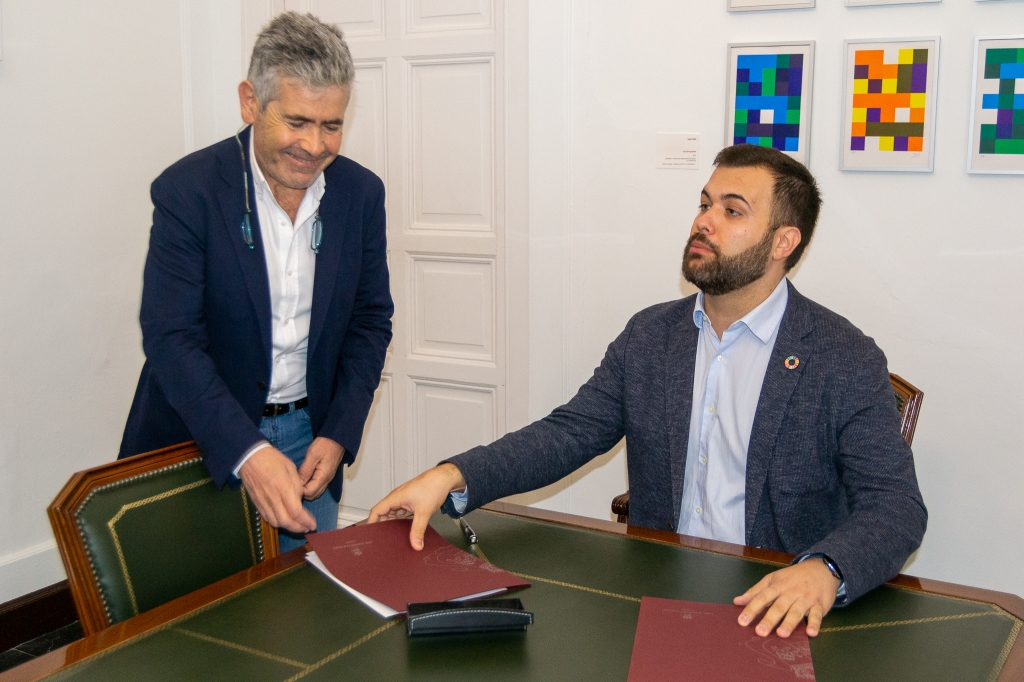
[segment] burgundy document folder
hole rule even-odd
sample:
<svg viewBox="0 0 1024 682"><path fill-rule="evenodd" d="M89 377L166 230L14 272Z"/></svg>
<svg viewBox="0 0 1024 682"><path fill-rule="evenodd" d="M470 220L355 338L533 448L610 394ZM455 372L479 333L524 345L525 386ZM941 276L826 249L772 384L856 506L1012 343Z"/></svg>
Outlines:
<svg viewBox="0 0 1024 682"><path fill-rule="evenodd" d="M342 583L400 613L404 613L409 602L438 602L492 594L529 586L528 582L452 545L432 528L427 528L422 551L414 551L409 544L410 520L395 520L306 535L307 539L322 564Z"/></svg>
<svg viewBox="0 0 1024 682"><path fill-rule="evenodd" d="M736 622L743 608L738 606L643 597L631 659L628 682L725 682L815 680L808 638L802 625L785 640L774 634L762 639L754 631L754 626L742 627Z"/></svg>

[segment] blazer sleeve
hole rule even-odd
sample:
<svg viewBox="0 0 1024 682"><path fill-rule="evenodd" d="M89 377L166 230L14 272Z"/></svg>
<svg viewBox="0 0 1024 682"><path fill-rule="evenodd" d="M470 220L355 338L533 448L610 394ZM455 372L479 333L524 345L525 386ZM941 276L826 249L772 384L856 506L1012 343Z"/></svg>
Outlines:
<svg viewBox="0 0 1024 682"><path fill-rule="evenodd" d="M848 603L895 576L908 558L920 546L927 524L927 512L918 486L911 449L901 434L899 420L884 354L873 342L866 340L870 348L865 349L853 374L844 378L843 385L835 387L836 395L842 396L839 406L838 455L842 482L846 492L849 515L832 532L808 549L807 553L822 552L832 558L842 571L846 582Z"/></svg>
<svg viewBox="0 0 1024 682"><path fill-rule="evenodd" d="M351 463L359 449L364 426L384 366L386 351L392 337L391 318L394 310L390 290L386 245L385 191L378 179L375 192L368 194L369 210L364 213L367 217L363 226L362 263L351 316L340 350L336 385L325 423L317 435L330 438L345 448L345 461Z"/></svg>
<svg viewBox="0 0 1024 682"><path fill-rule="evenodd" d="M204 301L206 282L207 217L198 201L187 201L177 186L164 175L152 184L151 193L154 210L149 249L145 265L140 320L145 355L168 402L180 417L205 454L205 463L216 483L221 486L227 482L238 459L263 436L218 374L214 361L207 352L208 335L204 320Z"/></svg>
<svg viewBox="0 0 1024 682"><path fill-rule="evenodd" d="M499 439L490 445L477 447L446 461L458 466L467 484L468 499L466 513L496 499L540 488L561 479L612 448L625 434L624 403L624 371L629 342L637 320L635 315L625 329L609 346L603 359L591 378L568 403L557 408L546 417Z"/></svg>

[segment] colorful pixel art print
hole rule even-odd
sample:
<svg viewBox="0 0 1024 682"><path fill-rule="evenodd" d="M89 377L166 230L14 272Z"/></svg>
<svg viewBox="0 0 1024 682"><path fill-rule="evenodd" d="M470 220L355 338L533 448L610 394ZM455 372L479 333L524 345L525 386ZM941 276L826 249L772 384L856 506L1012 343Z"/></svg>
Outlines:
<svg viewBox="0 0 1024 682"><path fill-rule="evenodd" d="M968 173L1024 174L1024 35L976 38L971 121L969 141Z"/></svg>
<svg viewBox="0 0 1024 682"><path fill-rule="evenodd" d="M939 37L930 38L872 41L846 40L846 75L841 164L841 170L931 172L933 167L939 45Z"/></svg>
<svg viewBox="0 0 1024 682"><path fill-rule="evenodd" d="M788 154L806 165L809 158L811 100L813 75L814 41L794 43L750 43L729 45L725 146L746 143L775 148Z"/></svg>

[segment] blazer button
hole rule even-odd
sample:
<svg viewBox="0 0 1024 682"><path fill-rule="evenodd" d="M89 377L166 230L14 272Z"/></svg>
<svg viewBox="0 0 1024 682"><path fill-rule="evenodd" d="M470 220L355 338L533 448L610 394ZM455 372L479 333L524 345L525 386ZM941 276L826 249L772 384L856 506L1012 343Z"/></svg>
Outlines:
<svg viewBox="0 0 1024 682"><path fill-rule="evenodd" d="M262 391L266 391L268 387L266 383L262 381L258 381L257 383L257 387Z"/></svg>

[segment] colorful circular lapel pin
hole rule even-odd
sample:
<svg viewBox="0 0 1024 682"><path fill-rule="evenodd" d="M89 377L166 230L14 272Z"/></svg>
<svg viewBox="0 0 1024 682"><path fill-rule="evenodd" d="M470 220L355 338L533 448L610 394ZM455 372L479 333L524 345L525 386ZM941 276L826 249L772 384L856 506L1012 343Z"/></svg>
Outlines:
<svg viewBox="0 0 1024 682"><path fill-rule="evenodd" d="M785 359L784 366L789 370L793 370L797 368L800 363L800 359L793 354Z"/></svg>

